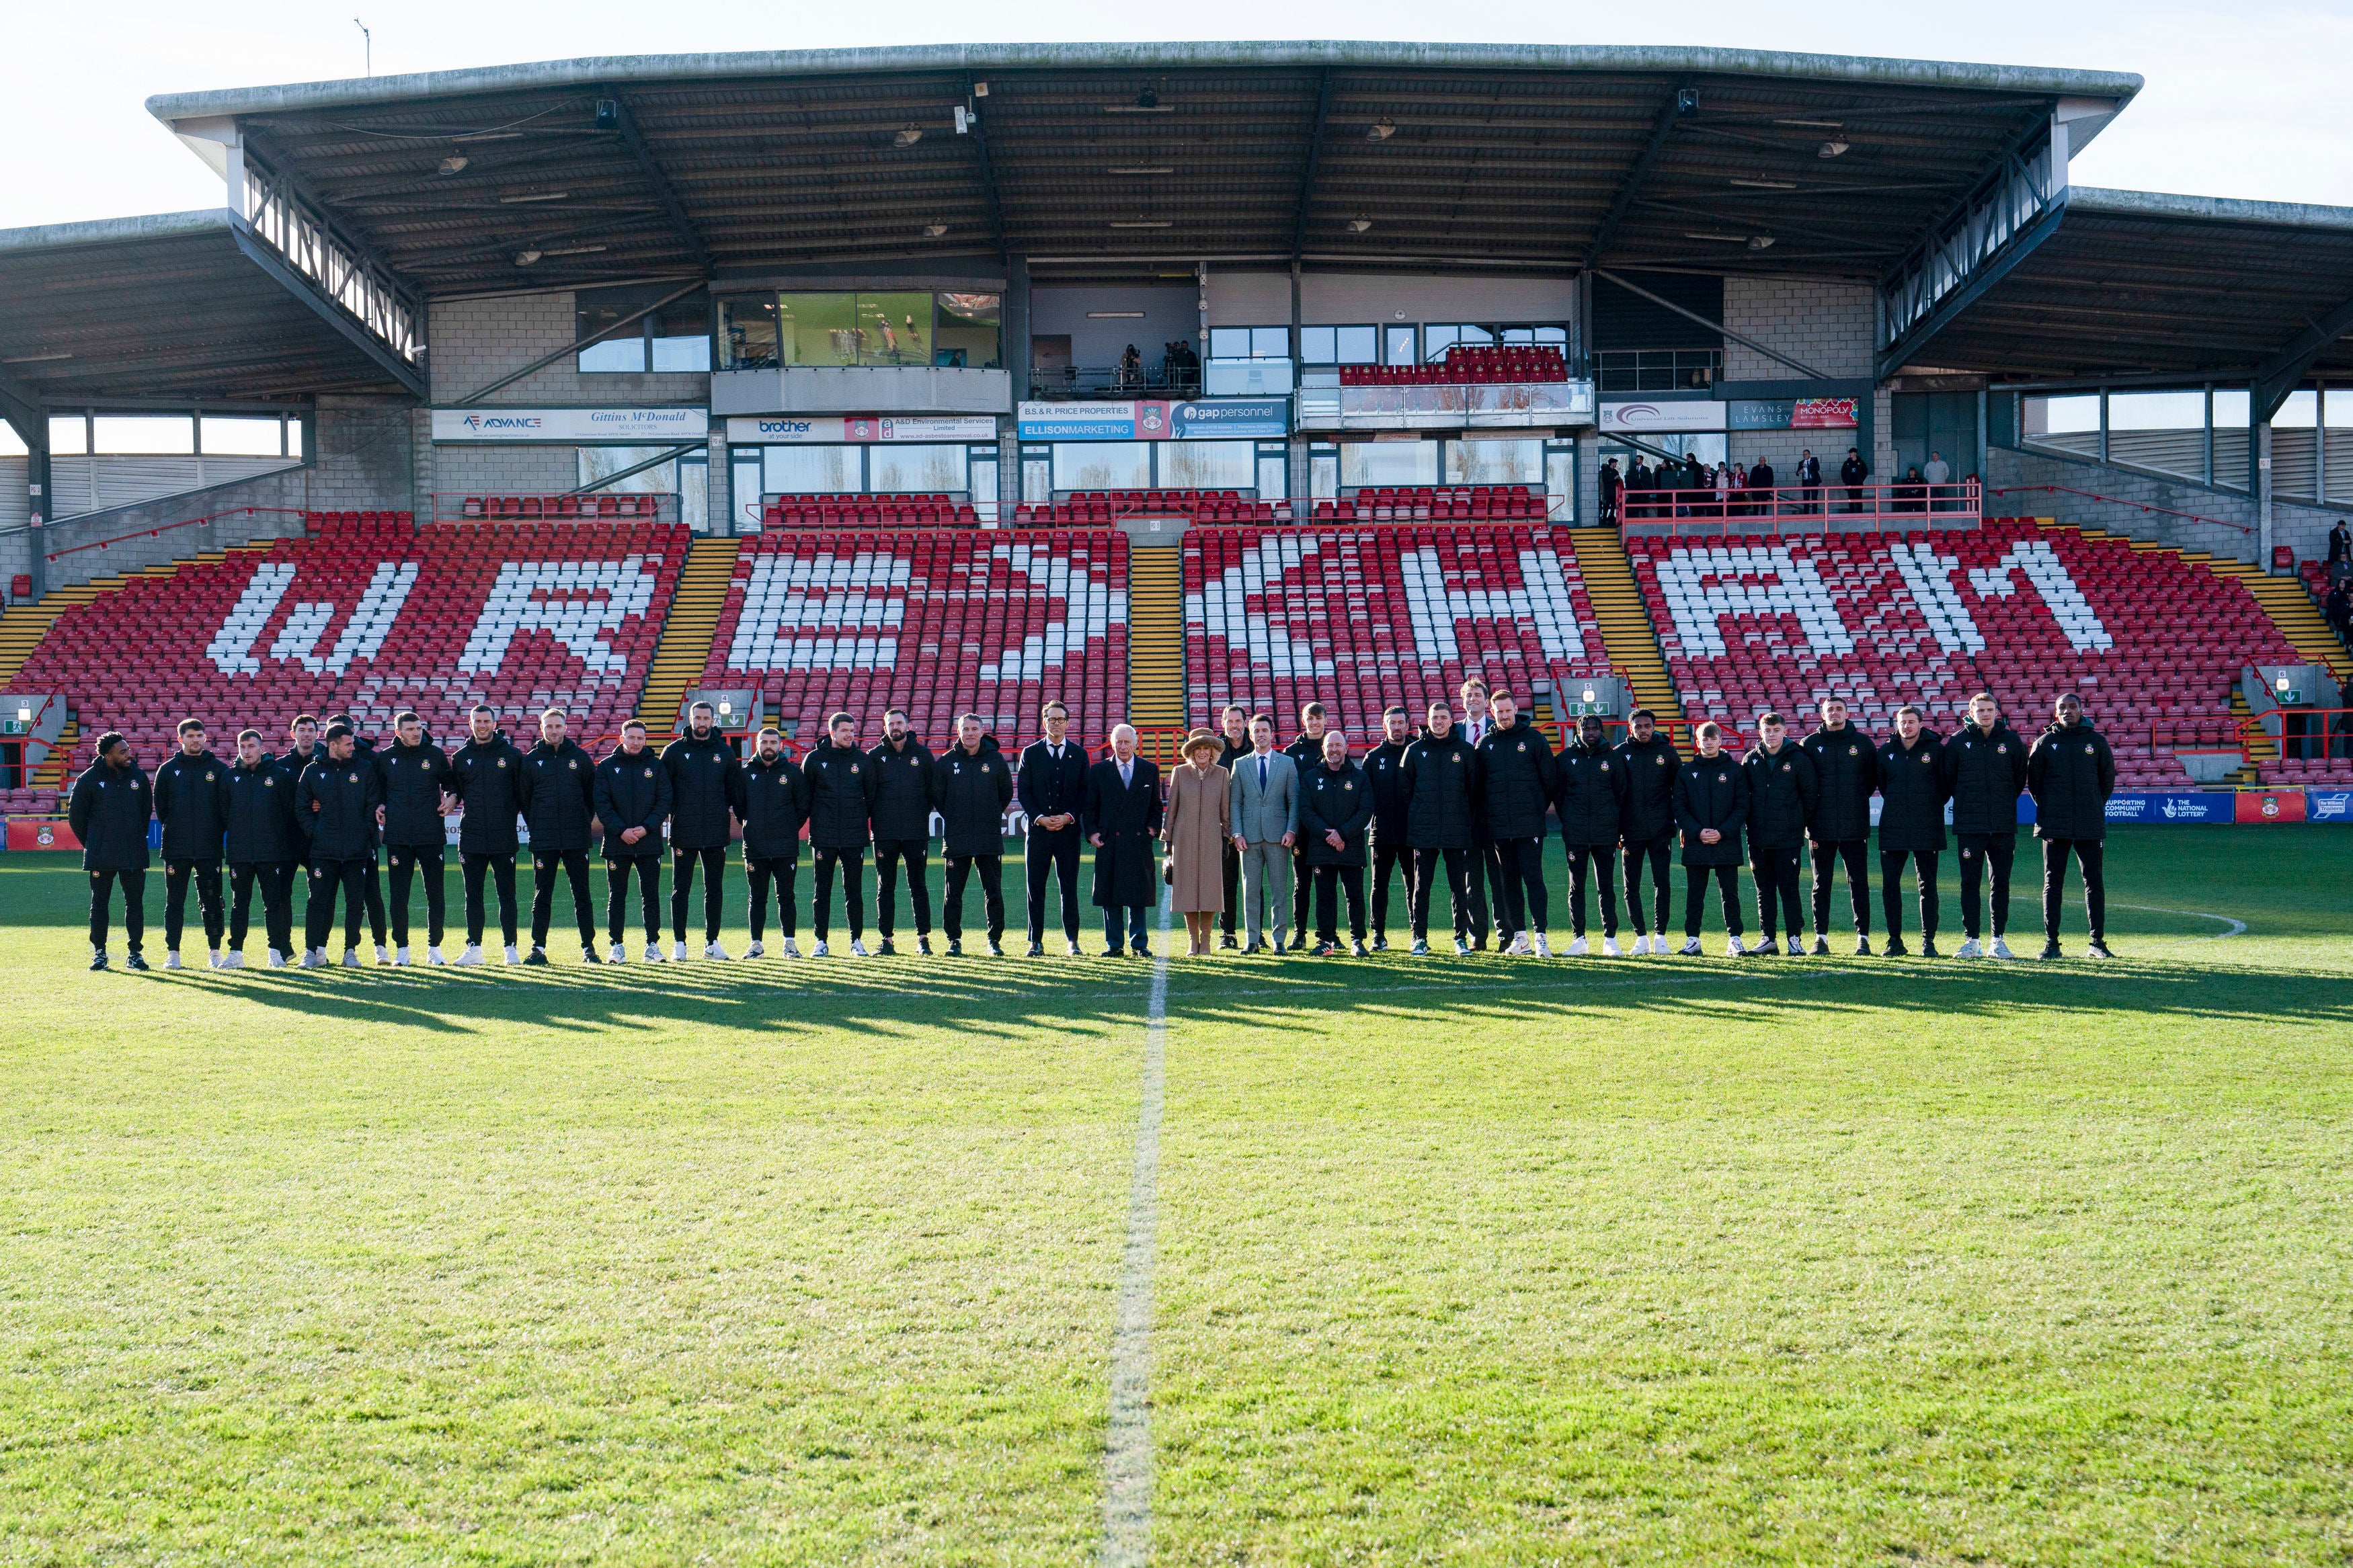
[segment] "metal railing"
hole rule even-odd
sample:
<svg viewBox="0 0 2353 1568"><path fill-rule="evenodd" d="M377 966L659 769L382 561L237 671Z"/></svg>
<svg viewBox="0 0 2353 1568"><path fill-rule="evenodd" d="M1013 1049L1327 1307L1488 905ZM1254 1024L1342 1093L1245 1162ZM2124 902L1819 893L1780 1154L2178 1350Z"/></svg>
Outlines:
<svg viewBox="0 0 2353 1568"><path fill-rule="evenodd" d="M482 524L533 522L678 521L680 498L675 492L551 493L530 495L492 495L481 493L436 492L431 494L431 522ZM529 510L491 510L510 502L536 509ZM605 508L607 500L615 503L610 510Z"/></svg>
<svg viewBox="0 0 2353 1568"><path fill-rule="evenodd" d="M1674 537L1760 531L1776 537L1828 531L1875 531L1936 528L1962 530L1978 527L1983 521L1981 486L1975 479L1933 485L1922 480L1744 489L1723 491L1677 489L1622 489L1619 495L1617 521L1625 533Z"/></svg>
<svg viewBox="0 0 2353 1568"><path fill-rule="evenodd" d="M1177 365L1148 361L1139 367L1071 365L1031 370L1028 397L1036 401L1051 401L1195 396L1200 392L1202 373L1198 364Z"/></svg>
<svg viewBox="0 0 2353 1568"><path fill-rule="evenodd" d="M2253 528L2226 520L2105 495L2074 488L2052 485L2032 485L1999 488L1989 490L1989 494L1999 496L2026 493L2068 494L2102 503L2126 507L2143 513L2156 513L2197 522L2232 529L2244 536L2253 536L2257 531Z"/></svg>
<svg viewBox="0 0 2353 1568"><path fill-rule="evenodd" d="M99 540L66 547L44 555L45 561L52 563L69 555L90 550L101 550L134 540L155 538L180 529L204 525L225 518L265 514L307 517L311 514L303 509L271 507L241 507Z"/></svg>

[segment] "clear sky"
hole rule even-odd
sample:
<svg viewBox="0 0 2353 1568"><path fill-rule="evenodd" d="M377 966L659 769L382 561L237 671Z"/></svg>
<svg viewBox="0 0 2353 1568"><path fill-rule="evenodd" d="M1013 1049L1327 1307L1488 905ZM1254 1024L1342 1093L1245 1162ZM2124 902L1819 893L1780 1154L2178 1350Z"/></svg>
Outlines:
<svg viewBox="0 0 2353 1568"><path fill-rule="evenodd" d="M1682 44L1987 61L2135 71L2147 79L2138 100L2073 163L2077 184L2353 205L2353 118L2346 79L2353 54L2353 0L2299 4L2199 0L1963 0L1957 4L1660 0L1609 6L1547 0L1487 0L1478 6L1400 0L1199 0L1182 6L1116 6L1051 0L997 6L903 0L888 6L654 5L640 0L355 0L371 30L377 75L590 55L892 45L980 40L1071 41L1184 38L1347 38L1563 44ZM16 0L5 21L15 153L0 186L0 227L218 205L219 182L143 110L149 93L360 76L364 41L345 5L250 0L227 5L131 0L74 5Z"/></svg>

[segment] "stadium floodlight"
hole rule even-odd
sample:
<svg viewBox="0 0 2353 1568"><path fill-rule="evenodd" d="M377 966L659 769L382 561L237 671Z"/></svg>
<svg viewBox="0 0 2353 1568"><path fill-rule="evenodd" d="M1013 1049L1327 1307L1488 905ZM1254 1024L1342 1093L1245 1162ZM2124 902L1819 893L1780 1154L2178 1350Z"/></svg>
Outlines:
<svg viewBox="0 0 2353 1568"><path fill-rule="evenodd" d="M1361 233L1367 231L1372 226L1372 220L1362 217L1349 219L1346 226L1351 232Z"/></svg>
<svg viewBox="0 0 2353 1568"><path fill-rule="evenodd" d="M571 194L567 191L531 193L501 196L498 201L505 205L517 205L568 199Z"/></svg>
<svg viewBox="0 0 2353 1568"><path fill-rule="evenodd" d="M1850 143L1844 140L1825 140L1818 148L1818 157L1826 160L1836 158L1850 150Z"/></svg>
<svg viewBox="0 0 2353 1568"><path fill-rule="evenodd" d="M934 223L923 226L922 232L926 237L940 237L947 232L947 225L941 223Z"/></svg>
<svg viewBox="0 0 2353 1568"><path fill-rule="evenodd" d="M1747 238L1746 244L1749 250L1759 252L1770 248L1776 242L1776 237L1768 235L1754 235Z"/></svg>
<svg viewBox="0 0 2353 1568"><path fill-rule="evenodd" d="M439 161L438 173L444 176L454 175L463 171L470 164L470 159L462 155L449 155Z"/></svg>
<svg viewBox="0 0 2353 1568"><path fill-rule="evenodd" d="M1366 140L1376 142L1383 142L1394 135L1397 128L1393 121L1385 118L1368 126L1366 132Z"/></svg>
<svg viewBox="0 0 2353 1568"><path fill-rule="evenodd" d="M954 109L955 128L957 134L967 134L976 119L965 105L956 105Z"/></svg>
<svg viewBox="0 0 2353 1568"><path fill-rule="evenodd" d="M1746 233L1706 231L1683 231L1683 237L1694 240L1736 243L1746 243L1751 237Z"/></svg>
<svg viewBox="0 0 2353 1568"><path fill-rule="evenodd" d="M1771 180L1734 178L1727 182L1734 186L1760 189L1783 190L1795 190L1799 188L1796 183Z"/></svg>
<svg viewBox="0 0 2353 1568"><path fill-rule="evenodd" d="M514 258L514 264L520 267L527 267L534 264L542 258L543 252L536 248L526 248L518 252Z"/></svg>
<svg viewBox="0 0 2353 1568"><path fill-rule="evenodd" d="M920 141L923 133L922 129L911 123L896 132L893 138L893 145L902 148L912 146Z"/></svg>
<svg viewBox="0 0 2353 1568"><path fill-rule="evenodd" d="M1696 88L1685 87L1678 89L1675 103L1675 111L1679 117L1692 117L1700 111L1700 100Z"/></svg>

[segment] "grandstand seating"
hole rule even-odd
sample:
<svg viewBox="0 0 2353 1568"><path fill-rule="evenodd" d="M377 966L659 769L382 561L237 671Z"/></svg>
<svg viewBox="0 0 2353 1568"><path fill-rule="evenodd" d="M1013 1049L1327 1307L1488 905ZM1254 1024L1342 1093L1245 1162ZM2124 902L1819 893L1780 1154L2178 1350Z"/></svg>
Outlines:
<svg viewBox="0 0 2353 1568"><path fill-rule="evenodd" d="M1406 521L1544 520L1548 510L1546 492L1525 486L1464 486L1461 487L1369 487L1358 489L1350 499L1315 502L1315 521Z"/></svg>
<svg viewBox="0 0 2353 1568"><path fill-rule="evenodd" d="M1127 541L1113 530L1010 530L976 533L778 531L745 542L703 671L703 686L760 689L772 715L795 730L797 746L807 747L834 709L854 712L870 742L884 708L903 706L916 732L935 747L947 745L957 714L974 710L1008 746L1035 734L1041 704L1057 696L1071 708L1074 735L1092 744L1124 716L1127 700Z"/></svg>
<svg viewBox="0 0 2353 1568"><path fill-rule="evenodd" d="M1359 742L1378 731L1381 710L1399 701L1419 716L1432 700L1451 700L1468 668L1525 697L1539 678L1559 689L1579 677L1609 672L1603 640L1566 530L1521 525L1195 529L1183 539L1187 720L1208 725L1229 701L1277 713L1281 732L1290 734L1300 705L1319 699Z"/></svg>
<svg viewBox="0 0 2353 1568"><path fill-rule="evenodd" d="M1564 382L1569 378L1564 353L1557 347L1510 345L1496 347L1457 346L1451 348L1442 363L1420 365L1345 365L1339 367L1341 385L1460 384Z"/></svg>
<svg viewBox="0 0 2353 1568"><path fill-rule="evenodd" d="M1820 695L1844 693L1865 729L1886 731L1896 706L1918 703L1936 730L1953 731L1971 693L1989 689L2023 735L2039 733L2058 690L2078 690L2116 753L2121 787L2183 786L2189 781L2178 762L2152 743L2156 722L2235 737L2230 700L2243 665L2295 661L2295 651L2240 582L2178 554L2020 519L1971 530L1793 537L1777 541L1630 539L1627 542L1674 682L1692 720L1714 719L1749 740L1757 710L1778 709L1802 731Z"/></svg>
<svg viewBox="0 0 2353 1568"><path fill-rule="evenodd" d="M1020 506L1015 511L1016 526L1102 525L1130 515L1185 516L1204 522L1269 522L1290 518L1289 502L1263 502L1247 499L1237 490L1155 489L1151 490L1071 491L1063 502L1050 506Z"/></svg>
<svg viewBox="0 0 2353 1568"><path fill-rule="evenodd" d="M111 728L123 731L146 766L164 759L179 717L204 717L224 754L239 727L257 727L275 751L296 712L353 712L364 734L385 731L396 710L414 707L438 739L462 734L464 710L479 700L497 708L508 731L527 745L538 710L553 704L571 710L574 735L593 745L631 715L689 539L685 528L646 521L415 526L401 513L314 515L311 533L217 562L192 563L168 578L141 579L59 617L24 664L17 686L69 693L84 740Z"/></svg>
<svg viewBox="0 0 2353 1568"><path fill-rule="evenodd" d="M945 493L779 494L762 503L763 528L829 528L955 526L978 528L981 521L976 509Z"/></svg>
<svg viewBox="0 0 2353 1568"><path fill-rule="evenodd" d="M457 505L443 521L515 521L658 518L668 497L636 493L591 495L512 496L467 496L457 499Z"/></svg>

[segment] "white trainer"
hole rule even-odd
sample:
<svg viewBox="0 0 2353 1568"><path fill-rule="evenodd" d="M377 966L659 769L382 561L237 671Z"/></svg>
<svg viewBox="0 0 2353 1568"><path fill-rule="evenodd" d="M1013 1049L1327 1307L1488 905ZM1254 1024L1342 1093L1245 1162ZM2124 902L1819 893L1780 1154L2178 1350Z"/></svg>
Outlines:
<svg viewBox="0 0 2353 1568"><path fill-rule="evenodd" d="M272 948L268 951L268 966L273 968L283 968L289 966L286 955L279 950Z"/></svg>
<svg viewBox="0 0 2353 1568"><path fill-rule="evenodd" d="M822 939L818 939L812 944L811 956L818 958L829 957L829 948L828 942Z"/></svg>
<svg viewBox="0 0 2353 1568"><path fill-rule="evenodd" d="M1082 950L1077 941L1069 941L1066 944L1067 955L1073 958L1082 956Z"/></svg>
<svg viewBox="0 0 2353 1568"><path fill-rule="evenodd" d="M374 946L375 962L377 966L388 966L393 962L385 943L378 942Z"/></svg>
<svg viewBox="0 0 2353 1568"><path fill-rule="evenodd" d="M619 942L614 942L610 946L606 961L616 965L627 963L625 949Z"/></svg>
<svg viewBox="0 0 2353 1568"><path fill-rule="evenodd" d="M2004 939L1998 936L1993 940L1990 950L1990 956L1998 960L2013 961L2015 956L2009 948Z"/></svg>
<svg viewBox="0 0 2353 1568"><path fill-rule="evenodd" d="M1455 955L1459 957L1468 957L1471 953L1472 950L1468 942L1460 938L1455 938L1453 944Z"/></svg>
<svg viewBox="0 0 2353 1568"><path fill-rule="evenodd" d="M428 945L427 952L427 960L428 966L443 966L448 963L439 945Z"/></svg>
<svg viewBox="0 0 2353 1568"><path fill-rule="evenodd" d="M1605 937L1603 942L1603 952L1605 956L1615 958L1624 956L1620 942L1613 937Z"/></svg>
<svg viewBox="0 0 2353 1568"><path fill-rule="evenodd" d="M664 954L658 941L647 943L643 951L644 963L655 963L666 962Z"/></svg>
<svg viewBox="0 0 2353 1568"><path fill-rule="evenodd" d="M684 962L688 956L686 946L682 941L675 941L672 945L670 955L672 961Z"/></svg>
<svg viewBox="0 0 2353 1568"><path fill-rule="evenodd" d="M1426 940L1417 939L1413 942L1410 952L1413 956L1428 956L1429 949Z"/></svg>
<svg viewBox="0 0 2353 1568"><path fill-rule="evenodd" d="M1683 956L1698 956L1702 952L1700 939L1694 937L1687 940L1680 950L1680 954Z"/></svg>
<svg viewBox="0 0 2353 1568"><path fill-rule="evenodd" d="M504 961L507 965L512 966L519 965L521 962L517 947L512 944L509 944L504 947Z"/></svg>
<svg viewBox="0 0 2353 1568"><path fill-rule="evenodd" d="M392 962L395 966L405 967L411 966L410 950L406 946L401 946L396 949Z"/></svg>
<svg viewBox="0 0 2353 1568"><path fill-rule="evenodd" d="M748 945L744 954L744 959L757 959L765 956L765 949L763 942L759 940L754 940Z"/></svg>
<svg viewBox="0 0 2353 1568"><path fill-rule="evenodd" d="M852 956L862 958L870 956L869 952L861 940L853 939L849 948Z"/></svg>
<svg viewBox="0 0 2353 1568"><path fill-rule="evenodd" d="M1980 942L1976 939L1968 939L1956 950L1955 957L1958 959L1972 959L1983 956Z"/></svg>
<svg viewBox="0 0 2353 1568"><path fill-rule="evenodd" d="M321 951L317 949L305 950L300 966L305 969L314 969L322 966L323 961Z"/></svg>
<svg viewBox="0 0 2353 1568"><path fill-rule="evenodd" d="M1582 936L1576 936L1564 951L1563 955L1570 958L1586 957L1589 951L1588 940Z"/></svg>
<svg viewBox="0 0 2353 1568"><path fill-rule="evenodd" d="M359 969L363 964L357 949L346 948L342 962L342 967L348 969Z"/></svg>
<svg viewBox="0 0 2353 1568"><path fill-rule="evenodd" d="M483 962L482 951L479 944L469 943L462 951L456 962L458 966L480 966Z"/></svg>
<svg viewBox="0 0 2353 1568"><path fill-rule="evenodd" d="M1746 952L1741 938L1736 935L1728 938L1725 953L1729 957L1737 957L1744 956Z"/></svg>
<svg viewBox="0 0 2353 1568"><path fill-rule="evenodd" d="M782 956L788 959L799 959L802 955L798 950L796 938L786 938L782 945Z"/></svg>
<svg viewBox="0 0 2353 1568"><path fill-rule="evenodd" d="M184 967L179 952L175 950L171 950L166 952L163 967L167 971L177 971Z"/></svg>
<svg viewBox="0 0 2353 1568"><path fill-rule="evenodd" d="M1515 934L1509 945L1504 950L1508 953L1514 955L1527 955L1531 951L1529 937L1525 931Z"/></svg>
<svg viewBox="0 0 2353 1568"><path fill-rule="evenodd" d="M232 951L224 955L221 967L239 970L245 967L244 957L241 952Z"/></svg>
<svg viewBox="0 0 2353 1568"><path fill-rule="evenodd" d="M1550 959L1553 955L1549 946L1546 933L1537 932L1533 935L1533 950L1535 956L1544 959Z"/></svg>
<svg viewBox="0 0 2353 1568"><path fill-rule="evenodd" d="M224 954L220 949L215 948L209 951L208 966L216 970L225 967Z"/></svg>
<svg viewBox="0 0 2353 1568"><path fill-rule="evenodd" d="M731 956L719 942L714 941L707 943L703 956L707 959L721 961L728 961Z"/></svg>

